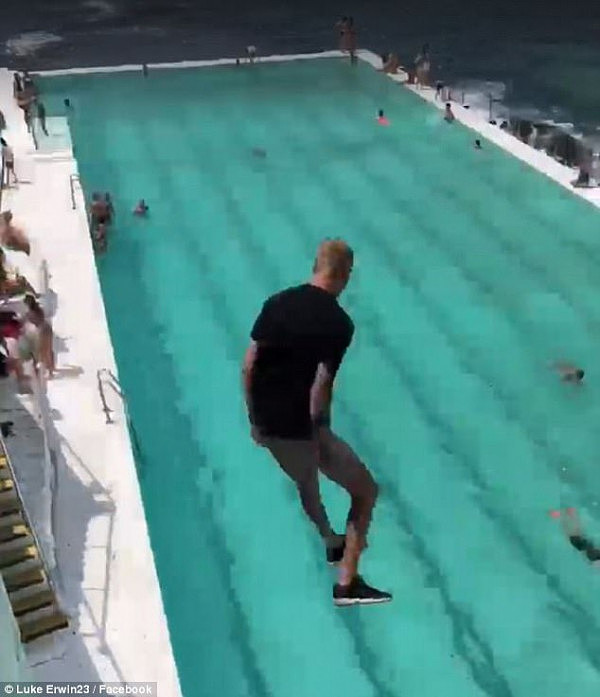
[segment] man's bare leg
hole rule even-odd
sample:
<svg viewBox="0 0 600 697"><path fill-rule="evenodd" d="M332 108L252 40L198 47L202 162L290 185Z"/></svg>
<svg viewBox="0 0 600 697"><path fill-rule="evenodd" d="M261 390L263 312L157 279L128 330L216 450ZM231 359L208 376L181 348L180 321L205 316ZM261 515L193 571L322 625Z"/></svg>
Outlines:
<svg viewBox="0 0 600 697"><path fill-rule="evenodd" d="M371 587L364 583L358 572L360 557L367 544L367 535L378 494L378 487L369 471L347 443L326 428L321 430L319 438L320 450L320 468L323 474L346 490L352 499L347 521L345 549L339 567L338 583L334 589L334 601L339 605L348 605L358 603L379 603L391 600L391 595Z"/></svg>
<svg viewBox="0 0 600 697"><path fill-rule="evenodd" d="M318 476L319 469L318 462L318 450L316 442L308 440L289 440L274 438L267 438L264 444L278 463L281 468L296 485L304 512L316 527L328 550L342 547L344 542L344 536L336 534L333 530L321 497ZM330 555L328 551L328 560Z"/></svg>

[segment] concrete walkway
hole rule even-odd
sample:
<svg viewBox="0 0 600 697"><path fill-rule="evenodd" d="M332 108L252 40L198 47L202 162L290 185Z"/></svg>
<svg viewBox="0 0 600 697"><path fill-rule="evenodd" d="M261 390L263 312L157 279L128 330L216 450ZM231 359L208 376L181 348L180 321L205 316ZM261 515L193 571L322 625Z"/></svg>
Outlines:
<svg viewBox="0 0 600 697"><path fill-rule="evenodd" d="M72 616L71 629L34 642L28 652L35 680L158 682L159 694L177 697L180 691L143 510L137 476L122 403L111 389L105 390L116 423L107 426L98 391L97 370L106 368L117 374L88 231L82 194L76 184L76 210L72 209L69 178L77 169L69 151L37 156L12 95L12 75L6 70L0 70L0 104L9 128L2 134L15 150L17 175L26 182L3 192L2 209L12 209L16 223L22 223L32 242L32 259L11 259L32 282L42 260L46 259L50 275L48 307L56 338L58 377L48 382L47 392L52 418L48 436L53 463L52 495L45 486L43 439L32 397L15 395L9 383L2 384L3 420L14 420L15 437L6 440L32 520L52 525L57 565L54 573L63 609Z"/></svg>

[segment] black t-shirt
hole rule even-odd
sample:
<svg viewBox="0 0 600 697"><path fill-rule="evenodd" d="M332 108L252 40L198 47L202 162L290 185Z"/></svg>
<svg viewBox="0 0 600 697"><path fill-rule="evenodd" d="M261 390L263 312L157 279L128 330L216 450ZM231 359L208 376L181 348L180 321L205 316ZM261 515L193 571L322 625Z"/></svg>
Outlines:
<svg viewBox="0 0 600 697"><path fill-rule="evenodd" d="M319 363L325 363L333 376L337 373L345 352L352 340L354 326L348 314L342 309L333 295L313 285L305 284L282 291L269 298L264 304L251 332L251 337L258 345L251 386L251 394L254 423L263 435L291 439L309 438L312 431L310 408L310 393Z"/></svg>

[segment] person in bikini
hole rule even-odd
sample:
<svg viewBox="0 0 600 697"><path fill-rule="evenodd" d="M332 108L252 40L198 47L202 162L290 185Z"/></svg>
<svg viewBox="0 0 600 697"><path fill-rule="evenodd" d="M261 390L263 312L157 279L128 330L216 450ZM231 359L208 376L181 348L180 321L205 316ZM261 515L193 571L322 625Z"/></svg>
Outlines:
<svg viewBox="0 0 600 697"><path fill-rule="evenodd" d="M391 53L383 56L383 66L379 70L388 74L397 74L399 67L400 67L399 60L396 54Z"/></svg>
<svg viewBox="0 0 600 697"><path fill-rule="evenodd" d="M266 448L282 470L295 483L304 512L317 529L324 543L327 562L339 564L339 578L333 589L333 603L338 606L381 603L392 600L391 594L368 585L358 573L359 559L367 543L367 534L378 493L378 487L366 466L348 444L332 431L330 421L330 411L335 378L354 333L354 324L337 300L349 281L353 265L353 251L343 240L326 240L319 246L310 282L278 292L266 300L251 330L251 340L243 362L243 385L252 438L260 446ZM345 536L335 534L321 498L319 484L319 472L346 490L351 499Z"/></svg>

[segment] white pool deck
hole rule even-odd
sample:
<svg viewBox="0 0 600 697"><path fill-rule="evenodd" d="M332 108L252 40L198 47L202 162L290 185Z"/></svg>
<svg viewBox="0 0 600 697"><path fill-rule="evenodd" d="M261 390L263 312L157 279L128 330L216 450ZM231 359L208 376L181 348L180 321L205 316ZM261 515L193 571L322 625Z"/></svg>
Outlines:
<svg viewBox="0 0 600 697"><path fill-rule="evenodd" d="M106 391L116 424L106 425L97 386L97 369L107 368L117 373L87 227L83 194L76 185L76 210L72 210L68 177L78 170L69 150L44 155L36 154L12 95L12 74L0 68L0 107L9 126L3 135L15 150L17 173L29 181L4 192L3 203L25 227L33 243L33 263L25 260L20 268L26 271L45 259L49 268L53 327L58 340L57 364L72 371L48 383L48 400L53 413L55 446L58 450L51 519L55 541L60 595L65 610L72 616L73 629L34 643L28 654L36 680L157 681L161 697L176 697L181 694L155 571L123 406L111 390ZM18 437L7 440L32 518L43 522L48 518L41 467L44 441L29 414L34 408L30 397L18 397L7 409ZM600 189L573 189L570 184L576 173L458 105L454 105L456 119L592 204L600 207ZM149 69L206 67L234 63L231 59L149 65ZM140 70L140 65L49 71L43 75ZM408 75L401 73L390 78L442 109L431 88L421 90L405 84ZM337 50L318 54L259 57L259 62L341 56ZM380 69L382 59L368 51L359 51L359 58Z"/></svg>

